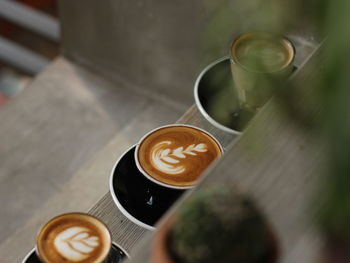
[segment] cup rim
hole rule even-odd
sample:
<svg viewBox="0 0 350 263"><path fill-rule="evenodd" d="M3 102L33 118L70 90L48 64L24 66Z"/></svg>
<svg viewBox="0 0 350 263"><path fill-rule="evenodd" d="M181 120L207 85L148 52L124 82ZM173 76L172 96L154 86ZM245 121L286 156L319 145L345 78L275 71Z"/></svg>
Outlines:
<svg viewBox="0 0 350 263"><path fill-rule="evenodd" d="M196 184L189 186L175 186L161 182L155 179L149 175L147 173L142 167L138 159L138 154L139 148L141 144L144 140L146 138L151 134L161 129L171 127L186 127L198 130L204 133L214 140L214 142L218 145L221 152L221 157L224 153L224 150L222 146L218 140L211 134L203 129L200 128L192 125L184 124L168 124L170 125L165 125L154 129L144 135L137 144L135 149L134 156L135 162L138 169L146 178L155 183L166 188L169 188L179 190L183 190L190 189L194 188L197 184Z"/></svg>
<svg viewBox="0 0 350 263"><path fill-rule="evenodd" d="M229 57L231 62L238 65L248 72L249 72L257 74L274 74L284 70L289 67L293 65L294 65L295 56L296 54L296 50L294 45L292 41L287 37L281 34L274 33L266 31L253 31L249 32L243 33L239 35L232 41L230 46ZM232 53L233 46L239 41L243 38L248 37L254 34L256 34L274 36L282 40L285 40L291 48L292 52L293 52L292 57L289 62L282 67L276 70L270 71L263 71L253 70L240 63L236 55L235 57Z"/></svg>
<svg viewBox="0 0 350 263"><path fill-rule="evenodd" d="M26 255L21 262L22 263L26 263L30 256L34 253L36 253L36 246L30 250Z"/></svg>
<svg viewBox="0 0 350 263"><path fill-rule="evenodd" d="M194 93L195 103L200 112L204 117L210 123L215 127L223 131L237 136L242 134L242 132L240 131L235 130L221 124L215 120L207 113L202 104L199 98L199 84L203 78L203 77L211 68L220 63L226 60L230 60L230 56L225 56L223 57L218 59L214 61L205 67L201 72L197 78L194 87Z"/></svg>
<svg viewBox="0 0 350 263"><path fill-rule="evenodd" d="M30 250L26 255L21 262L22 263L27 263L27 261L32 254L35 253L37 256L36 248L37 250L36 246ZM112 245L116 246L117 247L125 254L127 258L130 258L129 252L128 254L125 249L124 249L118 244L116 242L112 241Z"/></svg>
<svg viewBox="0 0 350 263"><path fill-rule="evenodd" d="M95 220L96 220L103 225L105 229L108 234L109 238L109 252L110 250L113 242L112 240L112 236L110 231L107 225L100 219L93 215L87 213L81 212L66 212L68 213L63 213L56 216L52 218L48 221L41 227L37 233L36 238L35 252L37 256L40 260L43 260L39 253L38 242L40 235L42 231L47 226L53 221L58 218L63 216L74 215L81 215L93 218ZM108 255L109 254L105 255L108 256ZM103 261L105 259L104 257Z"/></svg>
<svg viewBox="0 0 350 263"><path fill-rule="evenodd" d="M121 160L128 152L134 148L136 152L136 144L130 147L122 153L113 166L113 167L111 171L109 182L110 193L114 202L122 213L125 216L132 222L141 227L145 228L149 230L155 230L155 227L154 227L143 222L137 219L126 210L119 201L117 197L114 189L113 182L115 171L117 167L117 166Z"/></svg>

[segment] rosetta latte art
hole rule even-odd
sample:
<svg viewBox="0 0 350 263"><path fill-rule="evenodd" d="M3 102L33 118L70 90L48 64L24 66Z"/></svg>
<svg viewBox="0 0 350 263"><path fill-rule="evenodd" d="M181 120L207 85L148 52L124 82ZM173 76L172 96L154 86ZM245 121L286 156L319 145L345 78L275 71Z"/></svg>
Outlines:
<svg viewBox="0 0 350 263"><path fill-rule="evenodd" d="M93 236L89 234L89 229L82 227L71 227L58 234L54 241L55 248L59 254L65 258L71 261L78 262L83 260L89 257L94 250L100 245L99 239L97 236Z"/></svg>
<svg viewBox="0 0 350 263"><path fill-rule="evenodd" d="M187 158L187 155L195 156L200 153L207 151L207 145L203 143L197 144L198 145L192 144L184 148L183 146L173 149L167 147L172 144L171 141L163 141L158 143L152 148L151 153L151 160L155 168L165 173L170 174L178 174L183 173L186 169L182 163L183 159Z"/></svg>

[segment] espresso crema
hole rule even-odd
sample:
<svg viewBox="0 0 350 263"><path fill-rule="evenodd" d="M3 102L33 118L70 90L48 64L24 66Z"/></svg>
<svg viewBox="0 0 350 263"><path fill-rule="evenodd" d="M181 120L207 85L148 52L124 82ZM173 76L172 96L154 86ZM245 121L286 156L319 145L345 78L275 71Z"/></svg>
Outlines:
<svg viewBox="0 0 350 263"><path fill-rule="evenodd" d="M66 214L56 217L47 223L42 229L38 235L37 240L37 252L40 259L45 263L53 263L64 262L68 263L72 262L77 263L100 263L104 261L108 255L111 247L111 237L109 232L105 225L96 218L85 214L75 213L70 214Z"/></svg>
<svg viewBox="0 0 350 263"><path fill-rule="evenodd" d="M218 143L208 134L198 129L186 126L171 126L161 128L153 132L144 138L138 147L137 153L137 157L139 164L144 172L155 180L164 184L177 187L187 187L195 185L198 178L207 167L217 158L222 155L222 150Z"/></svg>

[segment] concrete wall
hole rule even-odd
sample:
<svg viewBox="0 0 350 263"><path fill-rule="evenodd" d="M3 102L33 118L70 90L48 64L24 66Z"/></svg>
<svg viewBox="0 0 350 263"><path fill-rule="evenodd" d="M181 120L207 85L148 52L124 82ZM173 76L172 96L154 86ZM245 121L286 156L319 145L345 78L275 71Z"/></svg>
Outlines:
<svg viewBox="0 0 350 263"><path fill-rule="evenodd" d="M88 65L114 78L119 78L151 93L166 97L172 100L189 105L193 102L192 90L195 79L204 65L222 56L227 54L230 41L239 27L237 21L231 19L232 11L227 7L230 1L226 0L207 1L197 0L176 1L171 0L61 0L60 9L62 20L62 34L65 55L74 60Z"/></svg>

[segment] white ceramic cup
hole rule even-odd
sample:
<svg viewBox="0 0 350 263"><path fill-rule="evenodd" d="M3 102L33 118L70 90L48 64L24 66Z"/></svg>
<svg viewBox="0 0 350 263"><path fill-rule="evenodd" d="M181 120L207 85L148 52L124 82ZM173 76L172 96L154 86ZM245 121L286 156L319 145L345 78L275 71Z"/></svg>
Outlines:
<svg viewBox="0 0 350 263"><path fill-rule="evenodd" d="M167 125L159 127L151 131L142 137L140 141L137 145L135 151L135 160L137 167L142 174L149 180L161 186L168 188L182 190L193 188L195 187L195 185L187 186L177 186L169 184L159 181L155 179L146 172L143 168L138 158L139 150L141 144L148 136L161 129L171 127L186 127L194 129L199 131L207 135L208 136L217 144L221 151L221 156L224 152L223 148L217 139L212 135L206 131L200 128L191 125L183 124L170 124L172 125Z"/></svg>

